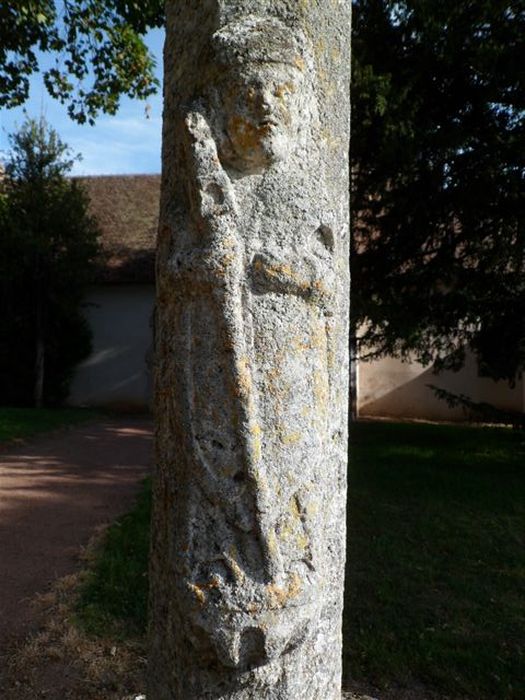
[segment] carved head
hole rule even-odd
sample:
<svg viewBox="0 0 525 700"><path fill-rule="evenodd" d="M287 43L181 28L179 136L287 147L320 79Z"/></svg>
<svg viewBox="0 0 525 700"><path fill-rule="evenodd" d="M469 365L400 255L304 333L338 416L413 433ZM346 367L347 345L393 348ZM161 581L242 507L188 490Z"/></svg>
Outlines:
<svg viewBox="0 0 525 700"><path fill-rule="evenodd" d="M249 16L221 28L213 37L215 51L221 71L219 85L218 108L222 122L222 137L219 144L221 160L243 172L257 172L287 158L296 143L299 131L306 116L303 112L301 104L308 64L305 37L299 33L294 33L278 19Z"/></svg>

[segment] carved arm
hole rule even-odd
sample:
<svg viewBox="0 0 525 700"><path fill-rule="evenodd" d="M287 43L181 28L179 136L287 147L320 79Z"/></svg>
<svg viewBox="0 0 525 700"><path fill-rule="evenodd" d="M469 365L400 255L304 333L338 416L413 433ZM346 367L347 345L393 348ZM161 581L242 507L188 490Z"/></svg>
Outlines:
<svg viewBox="0 0 525 700"><path fill-rule="evenodd" d="M251 269L252 273L253 288L256 293L272 292L295 295L317 304L329 312L330 308L330 303L334 293L335 277L330 261L307 253L299 254L291 249L283 253L278 254L268 253L258 253L254 256Z"/></svg>
<svg viewBox="0 0 525 700"><path fill-rule="evenodd" d="M177 252L170 261L172 281L189 292L198 292L203 285L221 288L239 280L242 270L243 248L240 240L236 233L237 209L234 191L230 179L220 163L215 142L208 123L199 111L189 111L184 121L185 135L184 144L188 166L188 194L191 204L191 213L194 229L200 233L200 246Z"/></svg>

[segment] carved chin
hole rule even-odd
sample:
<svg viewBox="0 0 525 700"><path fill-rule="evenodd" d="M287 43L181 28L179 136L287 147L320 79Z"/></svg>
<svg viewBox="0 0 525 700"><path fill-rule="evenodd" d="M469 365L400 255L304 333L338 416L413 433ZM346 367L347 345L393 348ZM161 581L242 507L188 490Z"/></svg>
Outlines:
<svg viewBox="0 0 525 700"><path fill-rule="evenodd" d="M261 151L263 152L267 162L270 165L286 159L289 153L289 139L285 136L281 134L277 134L273 135L270 135L261 141Z"/></svg>

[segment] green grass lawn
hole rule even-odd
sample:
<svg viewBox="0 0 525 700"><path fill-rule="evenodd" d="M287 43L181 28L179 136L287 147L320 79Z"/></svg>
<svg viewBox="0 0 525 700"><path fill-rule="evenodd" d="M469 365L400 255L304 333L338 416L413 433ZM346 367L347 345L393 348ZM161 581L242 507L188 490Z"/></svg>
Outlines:
<svg viewBox="0 0 525 700"><path fill-rule="evenodd" d="M493 428L472 428L415 424L360 423L353 426L349 486L349 549L345 621L345 677L371 683L380 688L417 683L437 692L478 699L525 698L525 434ZM149 521L149 490L143 494L136 510L112 527L85 585L79 611L80 618L90 631L144 632L146 621L147 525Z"/></svg>
<svg viewBox="0 0 525 700"><path fill-rule="evenodd" d="M95 419L98 414L94 410L72 408L56 409L12 408L0 407L0 443L28 437L37 433L50 431L87 420Z"/></svg>
<svg viewBox="0 0 525 700"><path fill-rule="evenodd" d="M151 508L151 479L146 479L133 510L119 519L109 528L96 552L81 589L81 597L77 612L80 625L90 634L105 636L112 636L118 639L143 636L146 630L148 583L147 575L148 567L149 531Z"/></svg>
<svg viewBox="0 0 525 700"><path fill-rule="evenodd" d="M525 698L525 434L501 429L404 424L360 423L352 429L352 455L349 482L349 556L345 626L346 674L385 686L393 682L409 684L414 679L442 691L478 698Z"/></svg>

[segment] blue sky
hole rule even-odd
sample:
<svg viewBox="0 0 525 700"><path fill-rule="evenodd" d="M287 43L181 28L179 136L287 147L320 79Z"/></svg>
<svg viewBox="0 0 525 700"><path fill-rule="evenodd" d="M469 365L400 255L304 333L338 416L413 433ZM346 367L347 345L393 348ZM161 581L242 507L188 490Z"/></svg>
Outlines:
<svg viewBox="0 0 525 700"><path fill-rule="evenodd" d="M82 154L82 161L75 163L72 175L91 175L135 173L160 173L161 126L162 108L161 91L144 102L122 97L120 108L116 116L101 115L94 126L79 125L69 119L66 107L49 96L40 75L32 77L30 98L23 106L29 116L38 118L42 114L74 152ZM0 109L0 153L6 150L8 145L7 134L13 132L24 120L23 107L10 110ZM157 60L157 77L162 81L162 50L164 31L159 29L150 31L145 40ZM145 104L149 104L149 118L146 118Z"/></svg>

